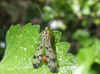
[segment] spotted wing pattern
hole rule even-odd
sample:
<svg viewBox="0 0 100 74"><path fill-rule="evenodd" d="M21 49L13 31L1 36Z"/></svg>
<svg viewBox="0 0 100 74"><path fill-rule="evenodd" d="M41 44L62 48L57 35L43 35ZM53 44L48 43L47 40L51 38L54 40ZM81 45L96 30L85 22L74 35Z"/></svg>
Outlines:
<svg viewBox="0 0 100 74"><path fill-rule="evenodd" d="M52 45L52 41L51 37L52 39L51 35L52 37L50 29L47 27L45 29L41 34L41 40L37 49L36 50L35 54L33 58L33 66L34 68L38 68L40 65L42 61L43 55L44 55L43 52L43 48L45 48L45 52L46 60L47 63L49 68L50 68L50 71L54 73L57 72L57 61L56 56L54 52L54 50Z"/></svg>

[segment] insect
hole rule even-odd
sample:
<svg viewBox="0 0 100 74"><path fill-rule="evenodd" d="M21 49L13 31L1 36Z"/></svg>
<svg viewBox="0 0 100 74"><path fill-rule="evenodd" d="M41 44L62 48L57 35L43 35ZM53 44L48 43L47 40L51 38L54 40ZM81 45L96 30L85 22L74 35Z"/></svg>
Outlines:
<svg viewBox="0 0 100 74"><path fill-rule="evenodd" d="M47 63L49 68L51 72L56 73L58 71L57 68L57 64L56 53L55 55L54 50L52 44L52 37L50 29L47 27L46 27L44 31L42 31L41 35L41 39L35 53L33 57L33 66L34 68L38 68L41 64L42 62L46 62Z"/></svg>

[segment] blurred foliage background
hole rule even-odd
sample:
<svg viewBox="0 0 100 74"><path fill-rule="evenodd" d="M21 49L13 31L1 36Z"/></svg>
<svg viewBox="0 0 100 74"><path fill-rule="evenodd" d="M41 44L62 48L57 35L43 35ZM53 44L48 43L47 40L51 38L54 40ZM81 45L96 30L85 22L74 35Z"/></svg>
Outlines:
<svg viewBox="0 0 100 74"><path fill-rule="evenodd" d="M93 40L96 39L97 39L97 43L99 42L100 38L100 1L98 0L60 0L62 1L56 0L0 0L0 60L3 56L5 47L6 47L5 36L6 38L6 33L10 26L13 25L19 24L23 27L24 24L29 23L36 24L40 24L42 28L48 25L53 29L57 29L63 32L62 42L63 41L67 41L71 43L71 46L69 52L75 55L79 52L79 48L88 46L89 44L89 42L93 44ZM93 72L96 71L96 73L100 73L100 61L98 62L94 62L92 66ZM99 48L99 43L98 46ZM44 25L45 24L47 25Z"/></svg>

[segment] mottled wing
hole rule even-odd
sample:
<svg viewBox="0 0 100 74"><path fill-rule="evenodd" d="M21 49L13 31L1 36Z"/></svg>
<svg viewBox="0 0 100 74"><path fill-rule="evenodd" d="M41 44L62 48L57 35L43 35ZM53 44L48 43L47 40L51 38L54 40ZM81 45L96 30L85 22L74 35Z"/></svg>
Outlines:
<svg viewBox="0 0 100 74"><path fill-rule="evenodd" d="M33 66L34 68L38 68L40 65L42 61L43 54L42 50L43 52L43 45L42 40L39 44L38 48L37 48L35 53L33 57Z"/></svg>
<svg viewBox="0 0 100 74"><path fill-rule="evenodd" d="M44 35L44 40L46 51L46 59L51 72L55 73L56 71L57 73L57 61L56 56L54 52L54 49L53 49L51 41L53 40L51 40L52 36L51 38L51 33L49 29L47 28L46 28L43 35Z"/></svg>

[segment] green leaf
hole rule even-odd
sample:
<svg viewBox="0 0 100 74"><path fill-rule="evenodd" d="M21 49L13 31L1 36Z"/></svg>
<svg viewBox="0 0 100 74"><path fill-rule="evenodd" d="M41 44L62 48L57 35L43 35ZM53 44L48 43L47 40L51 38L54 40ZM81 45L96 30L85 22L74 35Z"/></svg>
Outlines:
<svg viewBox="0 0 100 74"><path fill-rule="evenodd" d="M90 69L92 64L94 63L95 59L95 49L92 45L92 47L87 47L81 48L79 53L77 55L78 59L78 63L79 65L77 69L75 70L74 74L88 74L88 72Z"/></svg>
<svg viewBox="0 0 100 74"><path fill-rule="evenodd" d="M80 42L83 47L89 47L93 45L95 40L94 38L89 38L85 39L82 39Z"/></svg>
<svg viewBox="0 0 100 74"><path fill-rule="evenodd" d="M94 70L95 69L90 69L88 74L97 74L99 73Z"/></svg>
<svg viewBox="0 0 100 74"><path fill-rule="evenodd" d="M95 40L94 46L96 51L96 56L95 60L99 65L100 63L100 40L96 39Z"/></svg>
<svg viewBox="0 0 100 74"><path fill-rule="evenodd" d="M99 53L100 55L100 49L99 44L100 46L100 40L93 38L88 38L90 39L83 40L83 48L80 48L80 50L77 55L78 59L78 63L79 65L77 69L78 70L75 70L74 74L79 74L77 73L82 74L89 74L90 73L90 69L93 63L96 62L100 64L100 58ZM97 74L95 71L94 74Z"/></svg>
<svg viewBox="0 0 100 74"><path fill-rule="evenodd" d="M32 58L34 54L35 50L37 47L38 43L40 39L40 32L39 34L40 26L38 25L34 25L34 26L30 24L26 24L24 27L20 27L20 25L12 26L7 33L6 41L7 45L4 57L2 61L0 63L0 74L52 74L49 69L47 65L45 64L43 64L40 68L36 69L33 68L32 63ZM57 56L57 60L59 65L59 72L56 74L72 74L72 70L71 67L76 66L77 60L77 58L71 54L67 53L68 50L70 46L70 44L66 42L59 42L61 38L61 33L57 31L54 31L53 34L55 38L56 42L55 44Z"/></svg>
<svg viewBox="0 0 100 74"><path fill-rule="evenodd" d="M77 30L73 35L73 39L80 40L86 39L89 38L90 35L88 31L84 30Z"/></svg>
<svg viewBox="0 0 100 74"><path fill-rule="evenodd" d="M50 6L46 6L43 8L44 14L43 15L43 19L46 21L48 21L56 17L57 15L58 17L58 15L53 8L49 7Z"/></svg>

